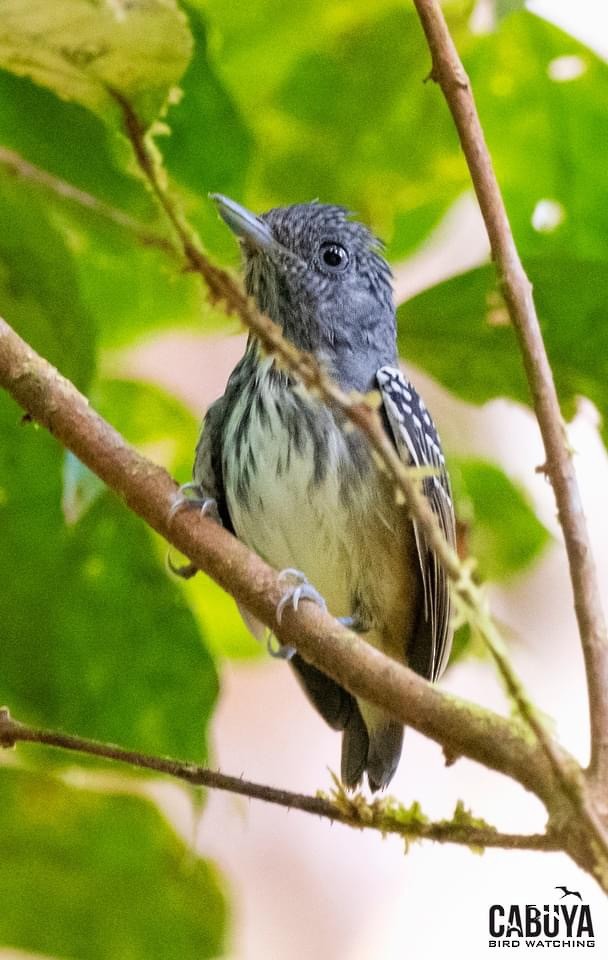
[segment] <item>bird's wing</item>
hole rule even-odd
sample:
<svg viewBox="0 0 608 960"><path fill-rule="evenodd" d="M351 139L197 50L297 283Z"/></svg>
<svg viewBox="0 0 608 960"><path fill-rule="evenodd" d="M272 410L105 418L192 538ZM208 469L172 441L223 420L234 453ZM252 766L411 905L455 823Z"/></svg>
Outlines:
<svg viewBox="0 0 608 960"><path fill-rule="evenodd" d="M434 473L422 481L423 490L449 543L455 545L455 520L449 480L438 434L431 418L420 396L398 368L384 366L377 372L377 381L382 398L385 417L397 450L404 462L417 466L434 468ZM408 660L413 669L432 680L436 680L446 666L451 646L450 599L447 576L421 531L414 521L414 528L424 596L424 613L415 636L408 648Z"/></svg>
<svg viewBox="0 0 608 960"><path fill-rule="evenodd" d="M222 442L225 432L226 421L230 410L229 399L226 393L210 406L204 418L202 430L197 446L193 471L193 479L200 493L201 498L211 498L216 501L220 518L225 529L235 534L234 527L229 513L224 483L223 470ZM266 632L266 627L243 606L237 602L240 613L248 629L256 639L262 640Z"/></svg>
<svg viewBox="0 0 608 960"><path fill-rule="evenodd" d="M228 414L228 406L225 394L210 406L204 418L202 431L197 445L193 473L193 480L198 487L202 496L214 499L217 503L219 515L225 528L234 533L233 525L229 514L224 484L222 462L222 441L226 419Z"/></svg>

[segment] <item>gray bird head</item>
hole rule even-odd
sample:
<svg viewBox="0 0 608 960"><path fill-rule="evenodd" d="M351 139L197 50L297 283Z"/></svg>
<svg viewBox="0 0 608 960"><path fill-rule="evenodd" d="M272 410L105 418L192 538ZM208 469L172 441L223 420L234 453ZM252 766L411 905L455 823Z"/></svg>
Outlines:
<svg viewBox="0 0 608 960"><path fill-rule="evenodd" d="M245 260L245 281L247 292L255 298L259 308L281 326L286 336L300 348L313 352L346 389L369 390L379 366L396 362L396 330L390 268L379 252L381 245L367 227L351 219L344 207L312 203L276 208L257 216L226 197L211 194L223 219L240 240Z"/></svg>

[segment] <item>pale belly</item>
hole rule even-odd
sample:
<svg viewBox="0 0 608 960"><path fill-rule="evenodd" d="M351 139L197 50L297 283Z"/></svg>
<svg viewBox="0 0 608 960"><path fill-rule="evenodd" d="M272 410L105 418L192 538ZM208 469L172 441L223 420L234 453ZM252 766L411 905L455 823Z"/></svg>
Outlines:
<svg viewBox="0 0 608 960"><path fill-rule="evenodd" d="M239 498L228 473L226 486L229 512L238 537L246 543L278 570L291 567L301 570L326 600L328 607L335 616L350 615L353 564L356 563L353 524L340 501L336 468L329 470L323 484L314 486L311 444L307 442L303 455L291 455L288 468L284 463L281 475L277 476L278 449L287 450L288 437L282 437L277 448L275 436L273 443L256 443L255 450L257 468L251 479L246 500Z"/></svg>
<svg viewBox="0 0 608 960"><path fill-rule="evenodd" d="M371 626L367 639L401 660L417 609L419 586L412 529L404 511L387 492L385 477L371 464L363 481L350 466L350 456L344 436L335 428L329 434L323 460L327 463L321 482L315 474L312 438L306 436L298 452L281 422L276 416L263 431L254 417L247 435L256 466L250 472L246 495L237 491L237 460L226 459L225 480L228 508L237 536L278 570L290 567L301 570L326 600L329 611L337 617L365 614ZM345 477L351 495L344 496Z"/></svg>

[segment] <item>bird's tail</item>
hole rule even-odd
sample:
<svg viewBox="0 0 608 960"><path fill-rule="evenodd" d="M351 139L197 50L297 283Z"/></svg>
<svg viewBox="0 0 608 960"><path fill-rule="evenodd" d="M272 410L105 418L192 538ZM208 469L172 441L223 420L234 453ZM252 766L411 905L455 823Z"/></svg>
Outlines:
<svg viewBox="0 0 608 960"><path fill-rule="evenodd" d="M341 778L345 786L352 788L358 785L365 771L370 789L374 792L387 786L393 777L401 756L404 730L402 725L394 721L378 708L364 702L356 702L343 734L342 749Z"/></svg>
<svg viewBox="0 0 608 960"><path fill-rule="evenodd" d="M313 705L333 729L342 731L341 778L344 786L350 789L357 787L366 771L371 791L386 787L394 775L402 751L403 728L380 709L364 701L358 701L337 683L295 654L289 663Z"/></svg>

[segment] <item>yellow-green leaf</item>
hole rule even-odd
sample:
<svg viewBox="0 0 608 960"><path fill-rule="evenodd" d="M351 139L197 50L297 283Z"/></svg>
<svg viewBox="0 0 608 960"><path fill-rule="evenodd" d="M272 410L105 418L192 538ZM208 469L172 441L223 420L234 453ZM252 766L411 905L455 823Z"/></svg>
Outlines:
<svg viewBox="0 0 608 960"><path fill-rule="evenodd" d="M64 99L76 102L105 117L117 114L112 90L126 98L144 121L149 124L161 111L172 89L179 81L187 65L191 52L192 42L185 17L173 0L63 0L59 2L15 0L0 0L0 66L20 76L28 76L38 84L47 87Z"/></svg>

